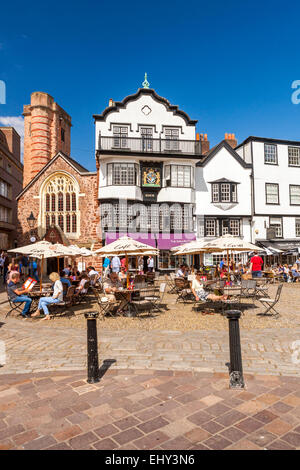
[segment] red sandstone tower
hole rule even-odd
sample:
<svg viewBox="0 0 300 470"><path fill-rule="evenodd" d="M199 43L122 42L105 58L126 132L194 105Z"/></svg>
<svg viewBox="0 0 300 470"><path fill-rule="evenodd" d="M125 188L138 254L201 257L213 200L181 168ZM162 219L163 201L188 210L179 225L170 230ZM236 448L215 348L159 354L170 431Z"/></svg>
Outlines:
<svg viewBox="0 0 300 470"><path fill-rule="evenodd" d="M24 177L23 182L24 188L45 165L55 156L58 151L63 151L66 155L70 155L70 143L71 117L54 101L53 97L46 93L42 92L35 92L31 94L31 105L24 105L23 111L24 119Z"/></svg>

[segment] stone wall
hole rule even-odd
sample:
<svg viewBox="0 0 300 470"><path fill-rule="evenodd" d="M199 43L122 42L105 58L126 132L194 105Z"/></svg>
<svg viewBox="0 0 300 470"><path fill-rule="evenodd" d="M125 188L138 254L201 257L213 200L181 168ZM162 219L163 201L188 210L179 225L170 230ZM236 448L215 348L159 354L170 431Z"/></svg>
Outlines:
<svg viewBox="0 0 300 470"><path fill-rule="evenodd" d="M79 202L80 220L80 235L78 239L68 238L71 244L77 244L81 246L92 247L96 249L101 247L101 232L99 231L100 223L100 210L98 206L97 189L97 181L98 177L95 173L87 174L81 174L70 164L63 158L59 156L40 176L36 181L32 183L20 197L18 201L18 220L17 224L18 234L18 245L21 246L30 243L30 231L28 226L27 219L32 211L35 218L39 220L40 202L40 190L43 183L48 177L58 172L66 172L71 175L77 180L80 190ZM44 230L37 226L34 234L38 240L44 235ZM102 259L97 259L87 261L99 267Z"/></svg>

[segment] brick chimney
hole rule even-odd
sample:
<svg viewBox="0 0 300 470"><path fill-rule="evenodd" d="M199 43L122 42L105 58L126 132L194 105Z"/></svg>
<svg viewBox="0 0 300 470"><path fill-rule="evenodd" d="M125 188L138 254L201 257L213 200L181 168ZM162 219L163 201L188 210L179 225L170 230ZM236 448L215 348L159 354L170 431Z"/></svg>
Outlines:
<svg viewBox="0 0 300 470"><path fill-rule="evenodd" d="M201 148L201 153L204 154L208 152L209 150L209 141L207 139L207 134L200 134ZM199 135L198 133L197 135Z"/></svg>
<svg viewBox="0 0 300 470"><path fill-rule="evenodd" d="M237 141L235 137L235 134L231 134L225 133L225 140L232 148L236 148L237 144Z"/></svg>

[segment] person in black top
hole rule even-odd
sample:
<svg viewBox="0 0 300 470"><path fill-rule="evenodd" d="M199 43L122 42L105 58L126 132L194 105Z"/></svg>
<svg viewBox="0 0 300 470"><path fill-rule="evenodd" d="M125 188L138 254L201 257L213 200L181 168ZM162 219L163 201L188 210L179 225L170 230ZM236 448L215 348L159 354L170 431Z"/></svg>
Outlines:
<svg viewBox="0 0 300 470"><path fill-rule="evenodd" d="M20 281L20 277L19 273L13 273L11 279L11 280L8 284L7 289L8 295L12 303L25 303L24 310L23 308L22 315L25 319L26 317L27 319L28 315L32 301L33 300L29 297L25 295L28 291L27 289L23 289L22 284L18 281Z"/></svg>

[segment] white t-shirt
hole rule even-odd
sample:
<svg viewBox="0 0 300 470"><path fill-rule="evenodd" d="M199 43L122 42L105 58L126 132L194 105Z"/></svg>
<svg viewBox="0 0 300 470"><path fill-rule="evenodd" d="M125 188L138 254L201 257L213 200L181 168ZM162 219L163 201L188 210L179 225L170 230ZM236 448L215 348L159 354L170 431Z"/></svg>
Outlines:
<svg viewBox="0 0 300 470"><path fill-rule="evenodd" d="M63 286L61 281L59 280L58 280L54 283L54 287L53 298L58 298L62 303L63 299Z"/></svg>
<svg viewBox="0 0 300 470"><path fill-rule="evenodd" d="M199 291L205 290L203 288L203 284L201 283L196 279L195 278L192 282L192 289L196 291L196 292Z"/></svg>
<svg viewBox="0 0 300 470"><path fill-rule="evenodd" d="M100 274L96 271L94 270L90 270L92 271L89 271L88 276L91 277L93 275L98 275Z"/></svg>

